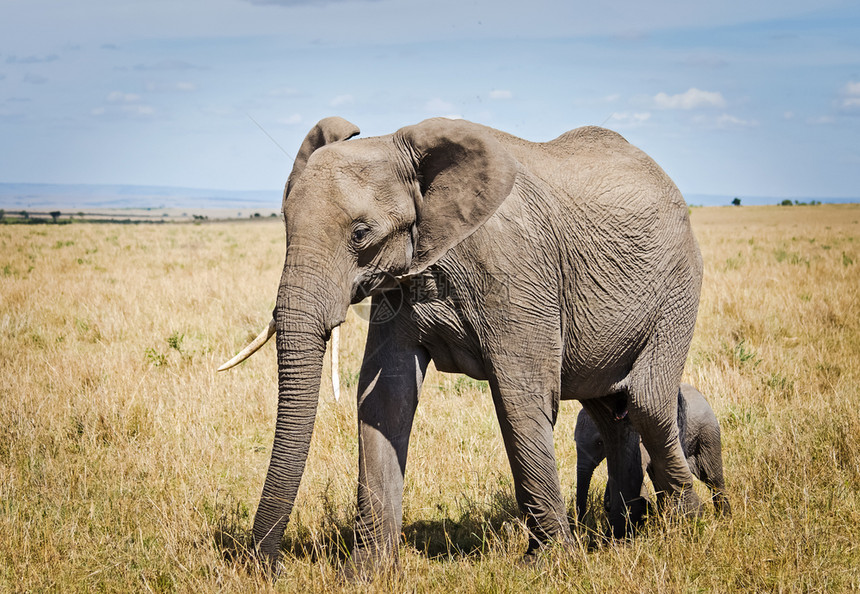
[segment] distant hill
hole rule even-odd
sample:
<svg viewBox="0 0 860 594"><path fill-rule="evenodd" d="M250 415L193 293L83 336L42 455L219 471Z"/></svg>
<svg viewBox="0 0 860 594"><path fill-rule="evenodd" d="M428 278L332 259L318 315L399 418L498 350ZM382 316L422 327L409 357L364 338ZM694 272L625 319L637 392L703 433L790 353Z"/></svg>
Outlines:
<svg viewBox="0 0 860 594"><path fill-rule="evenodd" d="M65 184L0 183L0 207L7 210L40 209L96 209L100 208L119 209L151 209L176 208L199 209L279 209L281 202L281 189L259 191L237 191L156 186Z"/></svg>
<svg viewBox="0 0 860 594"><path fill-rule="evenodd" d="M860 197L851 198L847 197L777 197L733 195L689 194L685 194L684 197L688 205L695 206L729 206L735 198L741 199L741 206L745 205L749 206L758 205L777 205L786 200L796 201L800 203L808 203L815 201L822 203L860 203Z"/></svg>
<svg viewBox="0 0 860 594"><path fill-rule="evenodd" d="M157 186L69 184L0 183L0 207L7 210L40 209L89 209L98 208L121 209L162 209L169 208L192 209L279 209L281 204L281 189L246 191L239 191ZM808 202L813 200L826 203L843 203L860 202L860 198L806 197L770 197L737 195L743 205L755 205L778 204L786 199ZM701 194L685 194L687 204L699 206L718 206L729 205L736 196Z"/></svg>

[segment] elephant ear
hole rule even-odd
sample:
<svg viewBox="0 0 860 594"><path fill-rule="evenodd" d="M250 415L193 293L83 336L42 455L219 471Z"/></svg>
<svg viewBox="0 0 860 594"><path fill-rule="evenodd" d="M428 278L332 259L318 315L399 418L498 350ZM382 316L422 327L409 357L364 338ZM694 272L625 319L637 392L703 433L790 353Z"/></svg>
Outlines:
<svg viewBox="0 0 860 594"><path fill-rule="evenodd" d="M413 255L408 274L415 274L425 269L474 232L494 213L511 192L517 172L517 162L484 127L466 121L437 118L400 129L395 135L396 142L406 150L414 165L420 192L415 198L416 220Z"/></svg>
<svg viewBox="0 0 860 594"><path fill-rule="evenodd" d="M294 161L293 167L286 184L284 194L285 201L291 188L302 173L312 153L319 148L327 144L352 138L360 133L359 127L340 117L335 116L322 119L310 130L302 143Z"/></svg>

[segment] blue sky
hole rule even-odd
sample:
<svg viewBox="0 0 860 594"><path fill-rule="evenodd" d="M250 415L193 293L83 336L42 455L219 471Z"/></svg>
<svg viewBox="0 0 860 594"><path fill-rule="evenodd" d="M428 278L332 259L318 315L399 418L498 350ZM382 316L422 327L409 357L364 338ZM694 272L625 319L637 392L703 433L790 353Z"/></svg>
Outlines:
<svg viewBox="0 0 860 594"><path fill-rule="evenodd" d="M291 166L291 158L308 129L320 118L338 114L358 124L364 136L384 134L434 115L463 117L534 140L548 140L571 128L594 123L615 129L653 156L685 193L804 197L860 197L860 4L856 0L683 2L664 0L645 2L437 0L149 0L0 0L0 182L130 184L273 191L276 201Z"/></svg>

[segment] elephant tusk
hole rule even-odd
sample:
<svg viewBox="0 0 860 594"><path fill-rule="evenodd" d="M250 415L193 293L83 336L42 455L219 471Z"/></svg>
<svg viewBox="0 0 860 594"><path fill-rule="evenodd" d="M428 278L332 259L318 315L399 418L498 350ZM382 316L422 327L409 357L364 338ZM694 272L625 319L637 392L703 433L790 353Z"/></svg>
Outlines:
<svg viewBox="0 0 860 594"><path fill-rule="evenodd" d="M333 393L336 401L339 401L340 392L339 371L338 367L339 355L339 327L335 327L332 331L331 340L331 377Z"/></svg>
<svg viewBox="0 0 860 594"><path fill-rule="evenodd" d="M275 322L273 318L269 323L267 328L262 331L258 336L239 353L227 362L220 366L217 371L224 371L233 367L242 362L262 347L276 331Z"/></svg>

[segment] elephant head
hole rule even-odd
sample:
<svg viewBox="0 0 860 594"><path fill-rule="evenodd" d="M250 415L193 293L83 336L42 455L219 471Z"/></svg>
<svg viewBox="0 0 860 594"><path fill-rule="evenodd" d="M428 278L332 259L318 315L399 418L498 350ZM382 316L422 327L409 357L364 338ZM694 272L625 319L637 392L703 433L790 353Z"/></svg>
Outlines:
<svg viewBox="0 0 860 594"><path fill-rule="evenodd" d="M305 138L284 189L283 211L286 233L286 255L271 324L253 343L221 369L241 362L276 332L278 375L277 421L271 459L253 529L256 547L271 563L275 560L304 469L316 413L325 344L332 330L344 321L349 304L396 285L398 279L423 271L485 222L512 191L518 165L485 128L463 121L432 119L382 137L348 140L359 132L357 127L338 117L320 121Z"/></svg>

